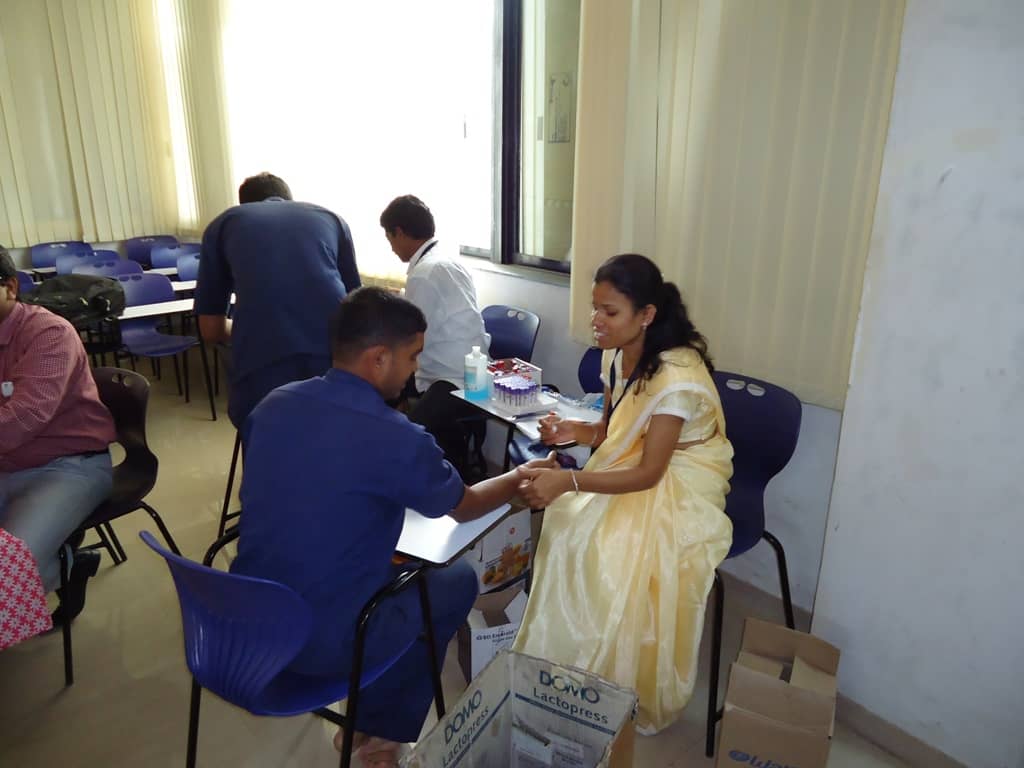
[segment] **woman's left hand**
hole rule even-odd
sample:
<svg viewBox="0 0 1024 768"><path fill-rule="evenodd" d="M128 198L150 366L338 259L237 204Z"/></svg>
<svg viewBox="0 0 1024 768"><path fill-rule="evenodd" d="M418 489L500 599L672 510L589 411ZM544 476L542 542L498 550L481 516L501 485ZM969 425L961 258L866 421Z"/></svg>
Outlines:
<svg viewBox="0 0 1024 768"><path fill-rule="evenodd" d="M571 485L571 479L568 471L559 469L534 469L520 467L518 471L521 478L518 489L520 494L532 509L541 509L546 507L555 499L567 491Z"/></svg>

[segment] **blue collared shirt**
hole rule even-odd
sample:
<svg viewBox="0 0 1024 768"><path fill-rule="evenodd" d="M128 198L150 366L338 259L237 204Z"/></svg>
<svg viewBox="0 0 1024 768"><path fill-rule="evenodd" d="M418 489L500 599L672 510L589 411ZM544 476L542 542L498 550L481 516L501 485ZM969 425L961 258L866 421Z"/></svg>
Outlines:
<svg viewBox="0 0 1024 768"><path fill-rule="evenodd" d="M344 663L343 647L352 641L356 619L366 601L391 578L391 558L400 535L407 506L431 518L446 515L461 502L465 486L429 433L390 407L367 381L347 372L331 368L324 376L286 385L271 392L251 414L242 433L246 448L241 496L242 510L238 556L230 568L233 572L279 581L298 591L314 608L313 638L292 666L297 670L323 673Z"/></svg>
<svg viewBox="0 0 1024 768"><path fill-rule="evenodd" d="M313 204L272 199L232 207L213 220L204 231L196 290L195 311L197 315L226 315L232 291L236 294L232 331L232 379L237 381L257 370L294 355L330 356L329 321L343 296L361 286L348 224L331 212Z"/></svg>

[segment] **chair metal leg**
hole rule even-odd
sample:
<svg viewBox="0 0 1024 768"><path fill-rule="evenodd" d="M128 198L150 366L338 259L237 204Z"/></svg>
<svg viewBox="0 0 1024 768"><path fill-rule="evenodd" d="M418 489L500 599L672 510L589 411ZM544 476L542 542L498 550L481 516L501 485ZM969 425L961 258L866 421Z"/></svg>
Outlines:
<svg viewBox="0 0 1024 768"><path fill-rule="evenodd" d="M102 523L94 528L100 540L98 544L90 545L85 549L97 549L99 548L106 549L112 560L115 565L121 564L121 558L117 548L113 545L105 527Z"/></svg>
<svg viewBox="0 0 1024 768"><path fill-rule="evenodd" d="M229 516L228 511L230 504L237 463L240 451L240 433L236 432L236 437L233 449L221 515L218 531L218 538L224 534Z"/></svg>
<svg viewBox="0 0 1024 768"><path fill-rule="evenodd" d="M213 373L214 395L219 397L220 391L220 375L219 352L215 345L213 352Z"/></svg>
<svg viewBox="0 0 1024 768"><path fill-rule="evenodd" d="M211 420L216 421L217 418L214 397L214 390L212 385L206 347L200 336L199 346L200 354L203 367L205 382L209 399L211 411Z"/></svg>
<svg viewBox="0 0 1024 768"><path fill-rule="evenodd" d="M141 508L145 509L157 525L170 550L175 554L180 556L181 553L165 524L162 519L153 507L144 502L140 502Z"/></svg>
<svg viewBox="0 0 1024 768"><path fill-rule="evenodd" d="M436 711L439 720L443 718L445 711L444 696L440 673L440 661L438 655L437 644L433 626L426 579L425 574L421 573L418 578L418 585L428 651L431 662L431 672L434 689Z"/></svg>
<svg viewBox="0 0 1024 768"><path fill-rule="evenodd" d="M186 768L195 768L197 747L200 706L201 688L193 676L191 693L188 737L186 759Z"/></svg>
<svg viewBox="0 0 1024 768"><path fill-rule="evenodd" d="M183 395L182 381L180 368L177 355L172 355L172 361L174 366L174 370L178 394L179 396Z"/></svg>
<svg viewBox="0 0 1024 768"><path fill-rule="evenodd" d="M116 550L119 557L119 562L115 560L115 564L121 564L127 560L127 555L116 534L112 526L112 523L108 521L103 526L109 540Z"/></svg>
<svg viewBox="0 0 1024 768"><path fill-rule="evenodd" d="M707 722L706 727L706 755L709 759L714 756L716 724L720 716L718 710L718 689L724 610L724 584L716 569L712 589L714 600L714 614L712 628L711 664L709 680Z"/></svg>
<svg viewBox="0 0 1024 768"><path fill-rule="evenodd" d="M65 679L65 686L68 687L74 684L73 660L71 630L71 622L66 620L62 622L62 631ZM60 547L58 555L59 557L60 579L62 594L68 585L70 547L65 544Z"/></svg>
<svg viewBox="0 0 1024 768"><path fill-rule="evenodd" d="M778 565L786 624L788 628L795 629L795 620L790 588L789 578L784 549L780 541L768 531L763 531L762 538L769 543L775 551Z"/></svg>
<svg viewBox="0 0 1024 768"><path fill-rule="evenodd" d="M189 359L188 350L181 353L183 369L185 402L190 403L190 386L189 363Z"/></svg>

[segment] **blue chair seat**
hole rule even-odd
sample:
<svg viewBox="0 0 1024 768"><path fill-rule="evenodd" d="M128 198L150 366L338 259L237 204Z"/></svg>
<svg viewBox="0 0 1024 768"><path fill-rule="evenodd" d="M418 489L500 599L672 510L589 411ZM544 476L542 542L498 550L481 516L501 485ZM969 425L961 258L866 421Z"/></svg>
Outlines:
<svg viewBox="0 0 1024 768"><path fill-rule="evenodd" d="M198 345L197 337L173 335L161 333L153 328L133 328L122 322L122 341L125 348L132 354L143 357L163 357L179 354Z"/></svg>

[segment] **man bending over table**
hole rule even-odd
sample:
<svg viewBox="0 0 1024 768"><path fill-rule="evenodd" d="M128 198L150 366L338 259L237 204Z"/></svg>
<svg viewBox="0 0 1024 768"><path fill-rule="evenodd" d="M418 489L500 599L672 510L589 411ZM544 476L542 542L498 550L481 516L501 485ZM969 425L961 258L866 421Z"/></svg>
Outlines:
<svg viewBox="0 0 1024 768"><path fill-rule="evenodd" d="M242 513L238 554L231 571L281 582L296 590L313 606L312 636L289 668L296 672L327 677L347 674L351 664L357 617L368 599L402 570L391 563L408 506L431 518L450 515L458 521L470 521L512 498L519 480L515 471L466 487L429 433L386 404L416 371L427 325L422 312L409 301L377 288L361 288L343 299L333 322L333 367L322 376L276 388L256 407L242 429L247 465L241 489ZM421 637L386 673L362 691L355 736L356 752L364 766L396 766L403 744L417 739L433 696L427 645ZM476 574L461 560L446 568L430 570L426 575L438 652L442 661L447 644L469 612L477 595ZM369 666L386 659L423 632L417 590L408 589L386 601L375 613L367 635L365 662ZM340 750L341 731L334 740Z"/></svg>

